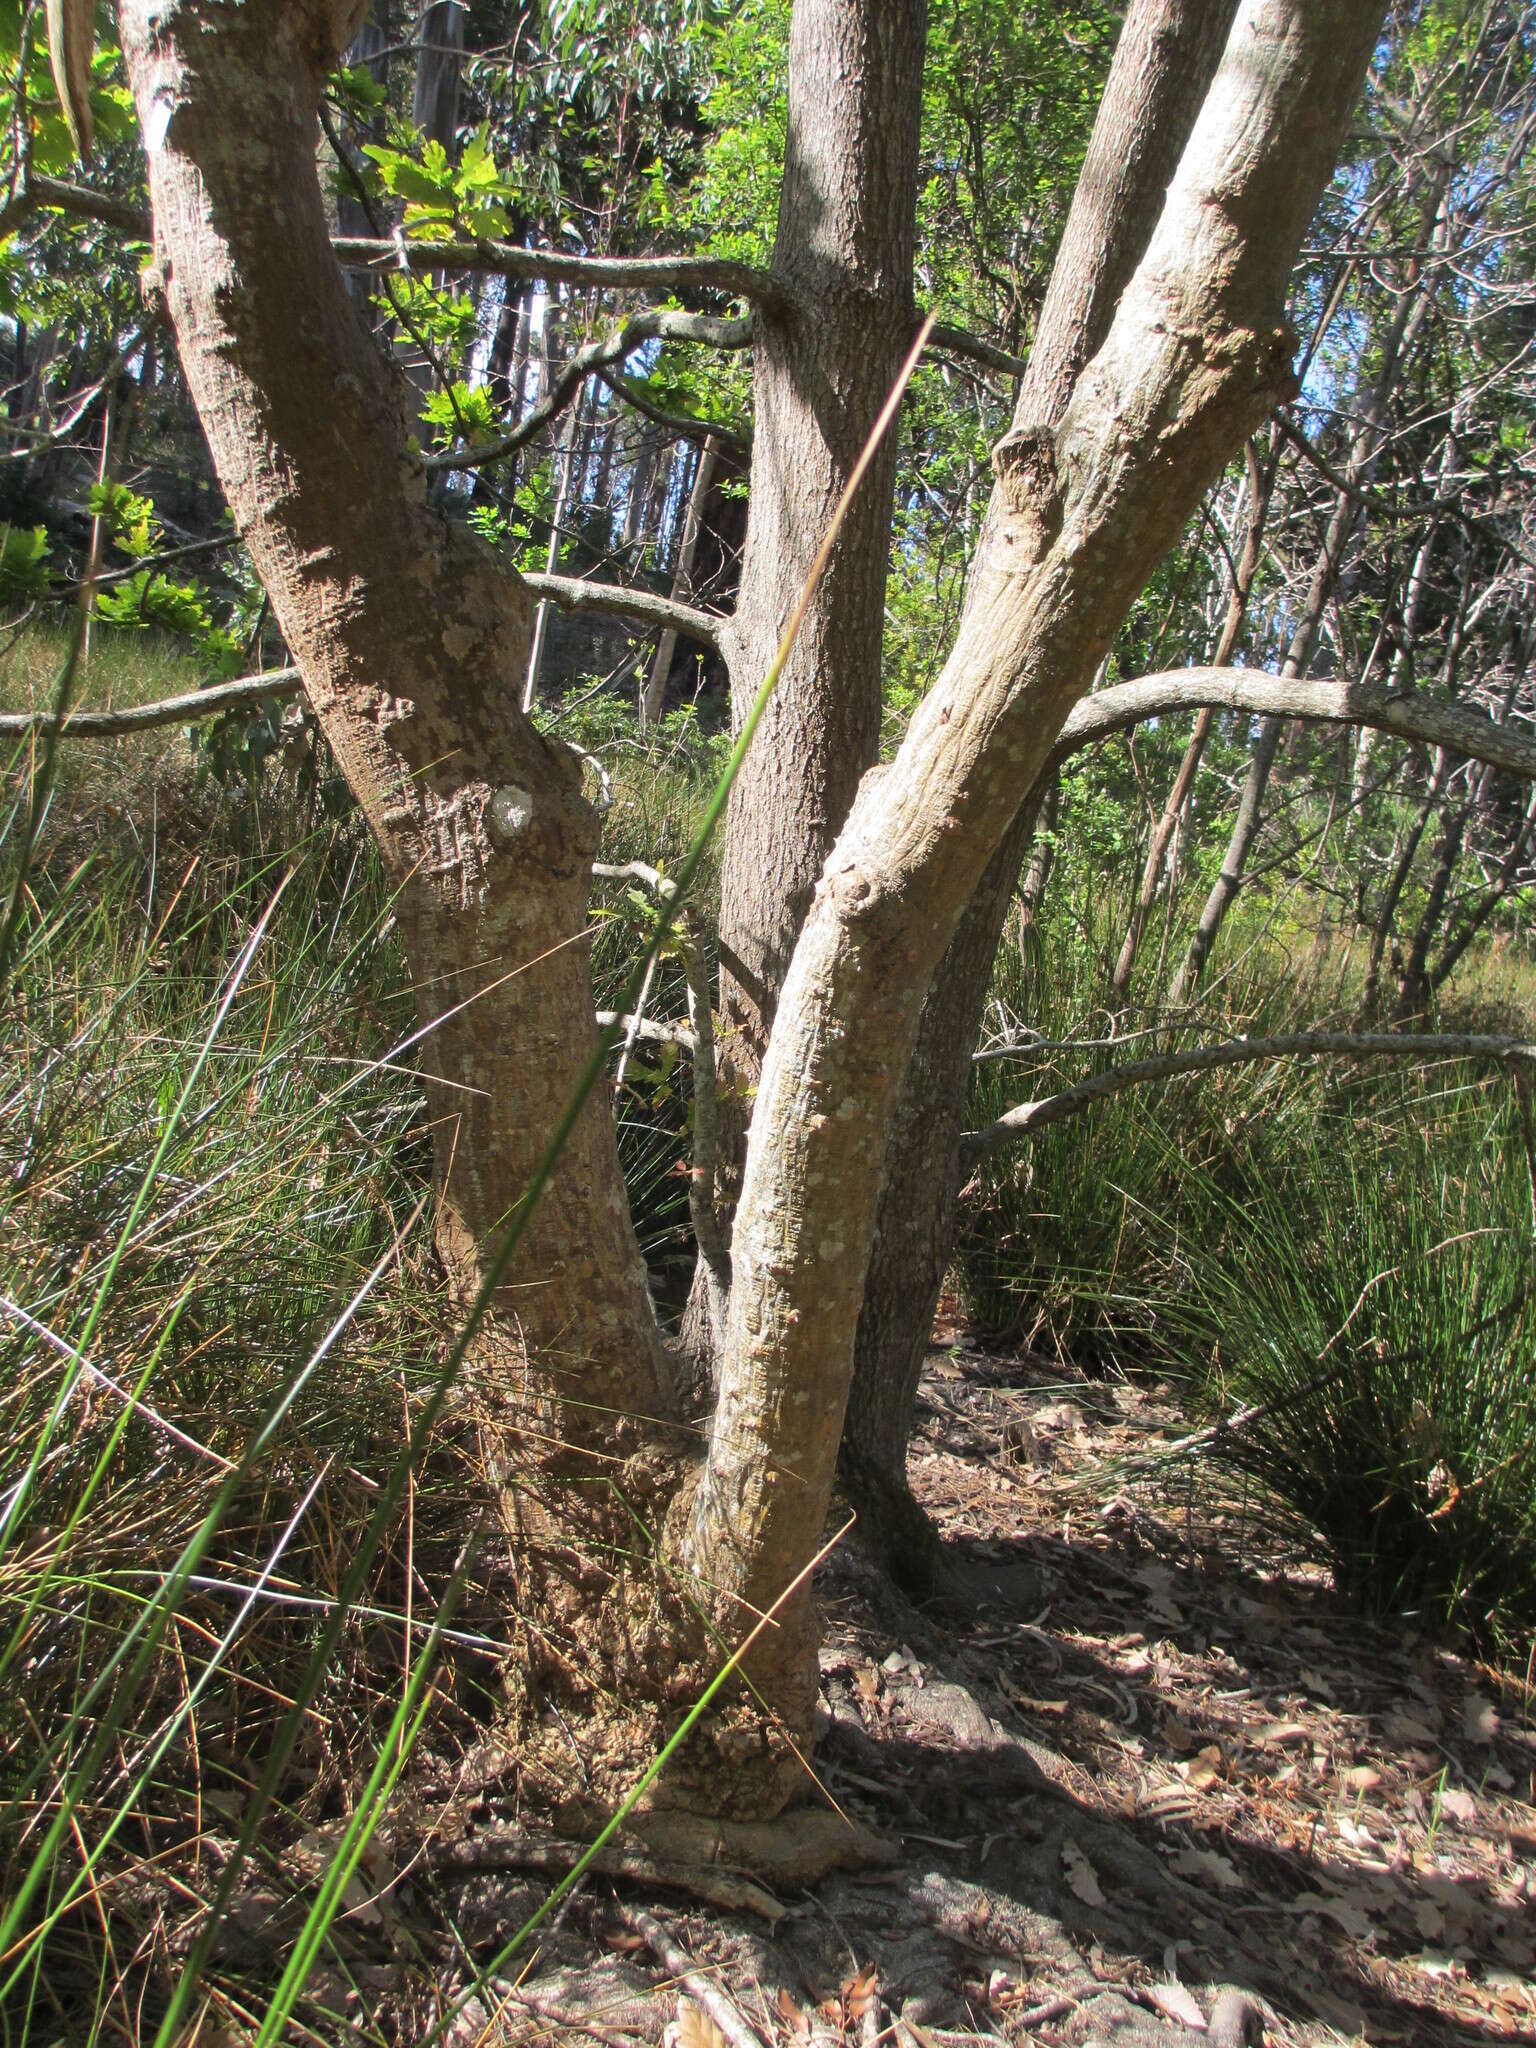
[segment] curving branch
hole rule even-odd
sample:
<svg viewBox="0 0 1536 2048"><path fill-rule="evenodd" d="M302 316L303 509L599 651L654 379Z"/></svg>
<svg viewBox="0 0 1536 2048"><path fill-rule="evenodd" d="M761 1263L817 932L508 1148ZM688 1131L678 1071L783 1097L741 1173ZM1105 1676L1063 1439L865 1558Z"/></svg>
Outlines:
<svg viewBox="0 0 1536 2048"><path fill-rule="evenodd" d="M1066 1120L1115 1095L1141 1085L1234 1065L1283 1058L1320 1056L1485 1059L1526 1071L1536 1064L1536 1044L1485 1034L1463 1033L1411 1034L1320 1031L1239 1039L1174 1051L1104 1070L1050 1096L1018 1105L984 1128L963 1135L960 1160L965 1169L1044 1128Z"/></svg>
<svg viewBox="0 0 1536 2048"><path fill-rule="evenodd" d="M1118 684L1079 701L1062 728L1051 762L1056 766L1084 747L1151 718L1210 706L1264 716L1371 726L1400 738L1478 760L1524 778L1536 778L1536 733L1505 723L1497 723L1465 705L1444 703L1416 690L1405 691L1332 679L1287 679L1256 670L1194 667Z"/></svg>
<svg viewBox="0 0 1536 2048"><path fill-rule="evenodd" d="M533 593L569 613L598 612L629 618L662 630L674 631L712 647L718 647L725 618L646 590L555 574L525 573L522 580Z"/></svg>
<svg viewBox="0 0 1536 2048"><path fill-rule="evenodd" d="M515 452L542 431L572 401L588 376L621 363L651 340L678 341L727 350L746 348L756 334L755 316L723 317L663 309L640 312L630 317L620 329L573 352L560 371L546 399L512 432L474 448L431 456L422 465L428 473L481 468Z"/></svg>
<svg viewBox="0 0 1536 2048"><path fill-rule="evenodd" d="M355 268L405 269L432 273L449 271L500 275L517 280L558 282L606 290L639 289L658 293L709 290L777 309L788 302L783 282L749 264L723 258L682 255L599 257L572 255L497 241L462 240L416 241L338 235L331 246L340 264Z"/></svg>

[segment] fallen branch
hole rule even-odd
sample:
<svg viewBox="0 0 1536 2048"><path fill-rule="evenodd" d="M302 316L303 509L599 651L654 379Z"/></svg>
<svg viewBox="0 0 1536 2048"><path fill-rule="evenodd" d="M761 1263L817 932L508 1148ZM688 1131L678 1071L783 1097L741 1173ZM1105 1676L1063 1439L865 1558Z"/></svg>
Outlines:
<svg viewBox="0 0 1536 2048"><path fill-rule="evenodd" d="M653 1915L640 1908L620 1904L617 1910L627 1926L643 1938L665 1970L714 2023L731 2048L763 2048L763 2044L733 2002L712 1978L696 1970L690 1957Z"/></svg>
<svg viewBox="0 0 1536 2048"><path fill-rule="evenodd" d="M1109 1097L1144 1084L1243 1063L1289 1057L1326 1056L1487 1059L1522 1069L1536 1064L1536 1045L1493 1035L1466 1033L1408 1034L1316 1031L1232 1040L1175 1051L1104 1070L1050 1096L1017 1105L985 1128L965 1134L961 1143L961 1165L967 1168L1050 1125L1065 1121Z"/></svg>
<svg viewBox="0 0 1536 2048"><path fill-rule="evenodd" d="M587 1868L602 1876L636 1881L692 1896L726 1911L748 1911L775 1925L787 1910L769 1892L746 1876L706 1865L689 1865L656 1859L636 1850L612 1847L601 1850ZM435 1842L427 1853L434 1870L452 1872L505 1869L522 1869L553 1877L567 1875L584 1853L580 1846L511 1829L496 1828L453 1843Z"/></svg>
<svg viewBox="0 0 1536 2048"><path fill-rule="evenodd" d="M0 738L57 732L64 738L95 738L116 737L158 727L212 716L225 710L271 698L287 698L298 694L302 686L298 668L289 666L147 704L113 711L69 710L61 722L54 712L48 710L0 714Z"/></svg>
<svg viewBox="0 0 1536 2048"><path fill-rule="evenodd" d="M1401 738L1477 760L1526 778L1536 778L1536 733L1492 719L1461 704L1448 704L1415 690L1402 691L1332 679L1286 679L1260 671L1231 667L1196 667L1114 685L1079 701L1063 726L1049 766L1057 766L1084 747L1151 718L1212 706L1264 716L1371 726Z"/></svg>

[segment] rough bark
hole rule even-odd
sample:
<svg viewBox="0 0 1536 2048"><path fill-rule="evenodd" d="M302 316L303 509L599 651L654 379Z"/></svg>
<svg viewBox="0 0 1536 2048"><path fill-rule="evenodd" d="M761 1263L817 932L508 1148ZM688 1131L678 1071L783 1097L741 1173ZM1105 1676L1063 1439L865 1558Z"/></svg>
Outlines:
<svg viewBox="0 0 1536 2048"><path fill-rule="evenodd" d="M1283 302L1290 266L1343 134L1383 12L1375 1L1320 10L1299 0L1246 0L1171 187L1161 220L1098 352L1078 378L1058 426L1022 411L995 454L999 480L955 648L889 770L868 776L816 890L781 996L758 1091L733 1242L733 1284L721 1388L701 1478L674 1541L682 1561L720 1596L766 1608L819 1543L854 1364L854 1341L898 1089L916 1042L923 995L1071 708L1091 679L1129 605L1221 466L1293 383ZM816 1691L814 1640L804 1602L794 1601L753 1654L753 1669L775 1700L806 1713Z"/></svg>
<svg viewBox="0 0 1536 2048"><path fill-rule="evenodd" d="M860 1506L895 1540L893 1562L919 1580L931 1567L934 1549L906 1488L905 1460L915 1390L952 1244L956 1194L955 1164L973 1050L1000 935L1032 827L1020 822L987 867L928 991L914 1059L893 1124L856 1351L843 1460ZM1078 375L1109 330L1115 306L1151 239L1166 191L1218 63L1234 13L1233 0L1136 0L1123 28L1041 318L1016 417L1048 429L1061 417ZM1021 804L1031 780L1021 772L1013 796ZM985 528L981 549L998 546Z"/></svg>
<svg viewBox="0 0 1536 2048"><path fill-rule="evenodd" d="M372 345L330 252L316 167L317 101L324 73L357 25L318 0L287 0L237 9L133 0L121 9L124 49L145 140L156 231L155 270L219 477L330 744L388 865L424 1036L419 1049L437 1155L437 1243L458 1291L471 1292L593 1045L592 998L583 931L596 826L574 758L536 733L516 708L532 607L526 592L473 536L429 508L400 376ZM563 1442L621 1450L665 1404L665 1376L605 1105L583 1119L499 1299L495 1330L526 1340L489 1346L492 1364L529 1364L518 1394L533 1424L558 1415Z"/></svg>

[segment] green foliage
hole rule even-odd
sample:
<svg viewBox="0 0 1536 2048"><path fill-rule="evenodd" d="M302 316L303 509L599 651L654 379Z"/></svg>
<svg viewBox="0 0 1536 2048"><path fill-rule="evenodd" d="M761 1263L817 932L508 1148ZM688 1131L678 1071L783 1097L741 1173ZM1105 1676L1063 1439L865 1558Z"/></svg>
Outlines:
<svg viewBox="0 0 1536 2048"><path fill-rule="evenodd" d="M12 603L34 598L46 591L50 579L48 565L51 548L46 527L40 524L29 528L14 526L8 523L0 531L0 600Z"/></svg>
<svg viewBox="0 0 1536 2048"><path fill-rule="evenodd" d="M429 241L461 236L487 240L504 239L511 229L507 206L519 195L519 180L502 174L496 162L488 127L483 126L470 137L455 163L437 139L424 140L407 126L396 126L388 143L365 143L361 152L375 164L384 191L404 202L403 227L410 238Z"/></svg>

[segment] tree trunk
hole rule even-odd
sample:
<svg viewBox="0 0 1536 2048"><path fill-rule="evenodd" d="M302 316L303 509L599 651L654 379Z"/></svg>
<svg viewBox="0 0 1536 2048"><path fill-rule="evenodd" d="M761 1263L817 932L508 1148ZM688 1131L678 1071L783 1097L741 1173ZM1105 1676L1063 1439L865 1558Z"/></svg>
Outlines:
<svg viewBox="0 0 1536 2048"><path fill-rule="evenodd" d="M582 443L582 417L587 408L591 386L590 379L572 404L565 421L557 459L560 475L550 522L550 532L546 555L545 574L552 574L557 568L563 536L563 529L574 492L574 479L577 475L578 449ZM537 700L547 634L550 606L547 598L538 604L521 700L524 713L530 712Z"/></svg>
<svg viewBox="0 0 1536 2048"><path fill-rule="evenodd" d="M124 51L145 137L156 234L155 270L220 479L326 735L388 866L423 1033L421 1059L437 1162L437 1243L458 1295L470 1297L593 1046L593 1002L583 930L597 829L573 758L535 732L516 707L532 608L525 590L472 534L429 509L401 378L373 346L330 254L316 165L317 97L344 28L319 0L232 10L186 6L167 16L136 0L122 9ZM640 1443L646 1417L666 1412L666 1377L605 1104L587 1111L500 1294L485 1368L545 1438L610 1454Z"/></svg>
<svg viewBox="0 0 1536 2048"><path fill-rule="evenodd" d="M707 436L700 452L689 497L671 594L674 602L689 603L693 595L693 569L706 508L719 459L719 444L713 435ZM639 723L642 734L650 733L660 718L665 687L676 651L677 632L669 627L661 635L650 674L639 700Z"/></svg>
<svg viewBox="0 0 1536 2048"><path fill-rule="evenodd" d="M785 619L912 338L914 233L926 0L796 0L791 26L786 160L772 268L787 288L788 310L764 309L754 358L753 443L748 530L737 608L723 641L731 680L733 722L739 726L775 653ZM733 794L722 858L721 925L727 1075L740 1089L754 1085L788 961L817 877L878 744L881 719L881 653L896 453L892 432L866 478Z"/></svg>
<svg viewBox="0 0 1536 2048"><path fill-rule="evenodd" d="M455 158L461 71L468 11L467 0L432 0L420 17L418 54L411 118L427 139L439 142L451 158Z"/></svg>
<svg viewBox="0 0 1536 2048"><path fill-rule="evenodd" d="M1034 825L1025 804L986 868L925 999L912 1068L895 1111L854 1366L842 1461L861 1506L898 1546L895 1562L916 1581L932 1569L935 1546L906 1488L906 1451L916 1387L953 1241L958 1152L971 1063L1000 934ZM1040 322L1016 417L1052 425L1061 418L1078 375L1111 326L1116 304L1151 239L1161 204L1221 56L1235 8L1230 0L1136 0L1120 39ZM1033 770L1015 780L1015 802L1031 788ZM985 525L981 549L1002 547Z"/></svg>
<svg viewBox="0 0 1536 2048"><path fill-rule="evenodd" d="M784 1589L820 1541L854 1365L855 1338L890 1136L919 1028L922 999L1072 704L1086 689L1131 603L1219 470L1293 382L1283 300L1291 263L1342 136L1383 14L1377 3L1317 8L1300 0L1246 0L1146 254L1056 425L1022 408L995 455L998 480L956 645L889 770L867 777L820 880L784 985L756 1099L732 1251L733 1283L721 1389L701 1478L675 1542L697 1578L761 1611ZM814 1637L805 1607L795 1602L751 1664L774 1698L815 1698Z"/></svg>
<svg viewBox="0 0 1536 2048"><path fill-rule="evenodd" d="M720 640L730 679L733 726L738 729L776 652L785 621L906 352L916 323L912 287L926 0L796 0L791 24L786 160L772 266L787 291L784 309L761 308L754 360L753 446L747 534L736 609ZM718 1195L728 1215L740 1186L749 1109L785 971L816 880L863 775L876 758L881 724L881 653L896 461L893 430L865 478L732 795L723 844L719 936L721 1009ZM718 1362L704 1270L696 1270L681 1337L696 1398L711 1385Z"/></svg>

